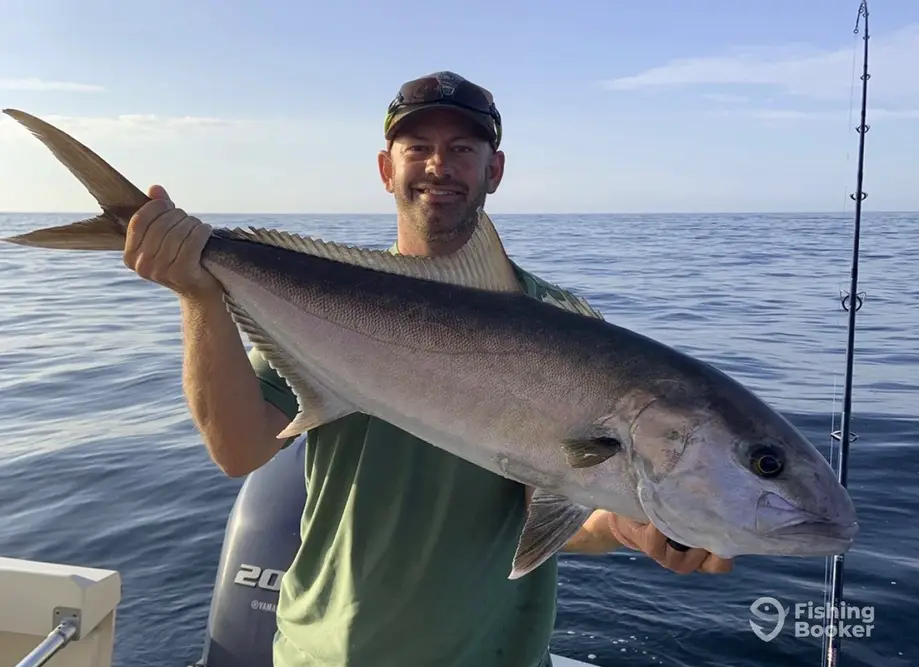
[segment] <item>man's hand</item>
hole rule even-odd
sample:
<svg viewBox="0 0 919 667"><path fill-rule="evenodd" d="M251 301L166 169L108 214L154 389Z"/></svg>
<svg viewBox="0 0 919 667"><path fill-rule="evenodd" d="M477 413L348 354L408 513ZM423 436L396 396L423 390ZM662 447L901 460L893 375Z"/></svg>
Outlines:
<svg viewBox="0 0 919 667"><path fill-rule="evenodd" d="M218 281L202 266L200 261L201 253L211 233L211 227L176 207L162 187L153 185L147 194L152 200L140 208L133 216L128 226L124 260L125 264L143 278L164 286L185 297L195 297L219 295L222 289Z"/></svg>
<svg viewBox="0 0 919 667"><path fill-rule="evenodd" d="M713 574L730 572L733 568L733 560L720 558L704 550L692 548L686 551L679 551L667 545L667 537L650 524L642 524L620 516L606 512L607 522L612 536L623 545L632 549L643 552L664 567L680 574L686 574L696 571Z"/></svg>

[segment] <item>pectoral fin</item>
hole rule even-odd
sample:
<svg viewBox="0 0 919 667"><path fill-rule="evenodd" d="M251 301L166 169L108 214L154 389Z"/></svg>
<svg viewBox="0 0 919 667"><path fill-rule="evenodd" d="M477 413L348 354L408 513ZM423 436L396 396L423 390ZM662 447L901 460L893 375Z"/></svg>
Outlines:
<svg viewBox="0 0 919 667"><path fill-rule="evenodd" d="M622 447L617 439L610 437L596 437L584 440L572 440L564 442L562 446L566 452L568 465L574 468L585 468L599 464L621 451Z"/></svg>
<svg viewBox="0 0 919 667"><path fill-rule="evenodd" d="M536 489L533 494L528 510L528 515L518 545L509 579L517 579L531 572L559 551L577 532L594 510L572 502L566 497Z"/></svg>

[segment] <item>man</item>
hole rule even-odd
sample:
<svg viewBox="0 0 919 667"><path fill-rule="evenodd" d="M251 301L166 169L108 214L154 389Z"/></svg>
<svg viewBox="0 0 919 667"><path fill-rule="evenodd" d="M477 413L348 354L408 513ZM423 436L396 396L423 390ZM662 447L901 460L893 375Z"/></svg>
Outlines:
<svg viewBox="0 0 919 667"><path fill-rule="evenodd" d="M555 618L556 558L519 580L507 579L528 502L529 489L466 462L377 419L356 413L308 432L305 471L309 490L301 525L302 546L283 580L279 599L274 659L276 666L379 667L535 667L549 664L548 645ZM290 389L255 350L248 356L222 301L220 284L198 262L211 228L173 205L162 188L154 186L149 194L156 199L138 211L130 226L124 262L142 276L167 286L179 295L184 329L184 387L193 416L214 461L230 476L246 475L271 459L285 443L275 437L298 412ZM499 150L502 122L489 92L454 74L443 71L405 84L389 108L384 125L386 147L377 155L381 181L395 200L398 217L394 253L436 256L460 249L474 230L477 211L501 183L506 156ZM670 548L659 531L597 511L565 549L600 554L624 545L643 551L673 571L728 572L732 564L695 549L683 553ZM571 296L513 264L523 290L534 298Z"/></svg>

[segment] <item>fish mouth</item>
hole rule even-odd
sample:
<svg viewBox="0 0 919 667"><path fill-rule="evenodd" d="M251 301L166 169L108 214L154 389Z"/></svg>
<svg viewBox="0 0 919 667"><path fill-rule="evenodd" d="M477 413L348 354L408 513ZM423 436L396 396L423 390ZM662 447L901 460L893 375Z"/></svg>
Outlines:
<svg viewBox="0 0 919 667"><path fill-rule="evenodd" d="M845 524L823 520L805 519L766 531L765 536L781 538L788 537L812 537L827 538L844 542L852 542L859 533L860 528L858 523L854 521L849 524Z"/></svg>
<svg viewBox="0 0 919 667"><path fill-rule="evenodd" d="M757 531L761 536L769 538L814 539L850 542L858 535L859 526L853 515L843 511L839 517L828 518L824 515L805 511L778 494L767 492L762 495L757 507L756 524Z"/></svg>

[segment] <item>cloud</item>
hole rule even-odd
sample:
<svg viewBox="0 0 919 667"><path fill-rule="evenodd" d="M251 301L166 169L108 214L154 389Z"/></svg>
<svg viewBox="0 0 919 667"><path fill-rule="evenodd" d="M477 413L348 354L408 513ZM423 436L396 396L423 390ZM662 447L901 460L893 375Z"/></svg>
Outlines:
<svg viewBox="0 0 919 667"><path fill-rule="evenodd" d="M122 114L111 116L80 116L48 115L41 117L46 121L62 128L66 126L75 129L99 129L140 130L162 128L205 127L223 127L254 123L255 121L231 119L227 118L198 116L162 116L155 114Z"/></svg>
<svg viewBox="0 0 919 667"><path fill-rule="evenodd" d="M42 120L50 123L85 142L114 138L121 142L136 142L161 141L177 138L192 131L234 129L255 125L257 121L214 117L194 116L162 116L154 114L125 114L110 116L71 116L50 114L41 116ZM5 115L0 115L0 140L16 136L31 140L29 133L13 119Z"/></svg>
<svg viewBox="0 0 919 667"><path fill-rule="evenodd" d="M833 50L822 50L806 45L737 49L722 55L676 59L638 73L601 82L603 88L615 91L634 91L646 89L669 89L702 86L743 87L744 92L751 93L750 87L764 87L768 93L782 93L800 98L824 101L848 101L861 69L862 31L850 47ZM869 73L874 73L869 85L871 97L889 104L919 102L919 78L914 75L915 63L919 62L919 25L912 25L883 36L872 35L869 47Z"/></svg>
<svg viewBox="0 0 919 667"><path fill-rule="evenodd" d="M744 109L723 109L714 113L718 116L724 118L747 118L764 121L825 121L844 120L850 116L846 110L809 111L782 108L774 109L746 108ZM894 110L881 108L876 109L868 108L867 113L868 123L880 119L919 119L919 109L898 109ZM851 119L853 123L858 124L858 109L853 109Z"/></svg>
<svg viewBox="0 0 919 667"><path fill-rule="evenodd" d="M53 81L47 81L36 78L29 78L11 79L0 79L0 90L8 91L27 92L101 92L106 89L100 85L71 82Z"/></svg>
<svg viewBox="0 0 919 667"><path fill-rule="evenodd" d="M138 187L160 182L190 211L225 211L372 210L386 203L385 191L380 187L375 156L380 143L378 124L328 110L327 116L245 117L182 116L148 113L142 108L140 113L114 115L40 114L43 118L93 150ZM23 126L0 113L0 184L0 211L93 211L97 206L85 189Z"/></svg>
<svg viewBox="0 0 919 667"><path fill-rule="evenodd" d="M718 93L708 93L702 95L702 98L711 101L722 104L732 105L735 104L743 104L749 101L749 97L741 95Z"/></svg>

